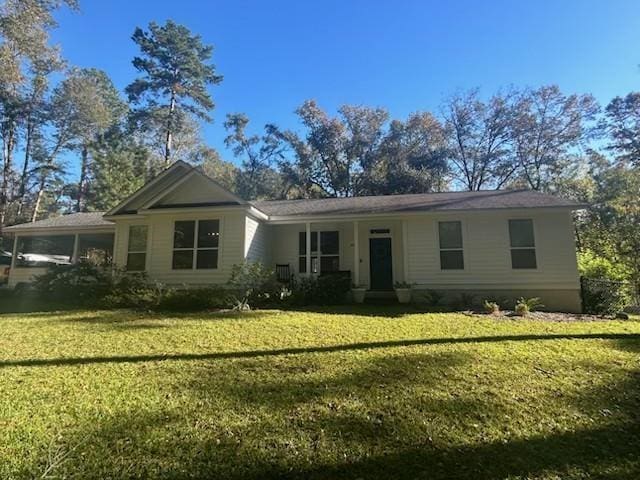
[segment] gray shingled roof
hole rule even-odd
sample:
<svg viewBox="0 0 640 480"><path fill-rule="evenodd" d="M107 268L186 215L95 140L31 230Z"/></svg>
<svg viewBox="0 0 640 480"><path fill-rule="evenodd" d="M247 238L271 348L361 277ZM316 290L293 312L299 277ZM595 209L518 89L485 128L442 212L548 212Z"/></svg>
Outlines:
<svg viewBox="0 0 640 480"><path fill-rule="evenodd" d="M585 206L573 201L535 191L523 190L503 191L455 192L358 197L271 201L256 201L251 204L269 216L343 215L358 214L373 214L399 212L501 209L561 207L577 209Z"/></svg>
<svg viewBox="0 0 640 480"><path fill-rule="evenodd" d="M31 223L24 223L5 228L4 231L21 231L45 228L70 228L79 227L84 228L95 227L114 226L114 224L103 219L104 212L90 212L86 213L75 213L56 217L52 217Z"/></svg>

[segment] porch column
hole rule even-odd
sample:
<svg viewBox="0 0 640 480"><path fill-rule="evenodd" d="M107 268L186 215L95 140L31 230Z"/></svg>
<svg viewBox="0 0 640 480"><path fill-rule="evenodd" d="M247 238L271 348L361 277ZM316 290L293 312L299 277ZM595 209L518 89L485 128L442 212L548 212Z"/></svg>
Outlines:
<svg viewBox="0 0 640 480"><path fill-rule="evenodd" d="M77 263L78 259L79 243L79 234L75 234L74 236L74 240L73 251L72 256L70 260L72 264L73 264Z"/></svg>
<svg viewBox="0 0 640 480"><path fill-rule="evenodd" d="M18 250L18 243L19 239L18 234L14 235L14 242L12 252L11 264L11 268L10 275L12 270L15 269L16 265Z"/></svg>
<svg viewBox="0 0 640 480"><path fill-rule="evenodd" d="M354 242L354 284L356 287L360 285L360 264L359 241L359 223L357 220L353 222L354 230L353 234Z"/></svg>
<svg viewBox="0 0 640 480"><path fill-rule="evenodd" d="M408 272L409 268L408 251L408 225L407 220L402 220L402 246L403 250L402 254L403 262L403 281L408 283L409 277Z"/></svg>
<svg viewBox="0 0 640 480"><path fill-rule="evenodd" d="M311 277L311 223L307 221L306 226L306 256L305 260L307 277Z"/></svg>

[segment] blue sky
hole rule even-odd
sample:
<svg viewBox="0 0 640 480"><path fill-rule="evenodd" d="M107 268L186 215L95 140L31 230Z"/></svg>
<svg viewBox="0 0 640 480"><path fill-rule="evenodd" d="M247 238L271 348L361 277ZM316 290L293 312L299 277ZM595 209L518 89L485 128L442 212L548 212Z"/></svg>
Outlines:
<svg viewBox="0 0 640 480"><path fill-rule="evenodd" d="M614 97L640 88L640 0L488 1L359 1L301 1L121 0L81 0L81 13L61 12L54 41L61 44L65 56L74 66L102 68L122 90L137 74L130 63L137 50L130 38L135 27L172 19L189 27L215 46L214 60L225 81L211 90L216 103L213 124L204 127L206 142L221 151L225 159L232 160L232 154L224 149L222 123L227 112L244 112L251 118L251 131L259 132L268 121L290 129L298 126L293 111L306 99L314 98L330 112L345 103L387 107L393 117L403 117L416 110L438 111L443 97L458 90L478 87L487 95L504 86L534 86L556 83L567 93L593 93L602 105Z"/></svg>

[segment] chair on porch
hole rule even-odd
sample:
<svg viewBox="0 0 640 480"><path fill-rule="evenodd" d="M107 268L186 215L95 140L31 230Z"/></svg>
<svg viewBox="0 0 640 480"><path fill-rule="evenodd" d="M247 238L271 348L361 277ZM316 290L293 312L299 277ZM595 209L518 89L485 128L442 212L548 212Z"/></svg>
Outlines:
<svg viewBox="0 0 640 480"><path fill-rule="evenodd" d="M277 281L291 288L292 284L293 276L291 272L290 265L288 264L276 264L275 268L276 276Z"/></svg>

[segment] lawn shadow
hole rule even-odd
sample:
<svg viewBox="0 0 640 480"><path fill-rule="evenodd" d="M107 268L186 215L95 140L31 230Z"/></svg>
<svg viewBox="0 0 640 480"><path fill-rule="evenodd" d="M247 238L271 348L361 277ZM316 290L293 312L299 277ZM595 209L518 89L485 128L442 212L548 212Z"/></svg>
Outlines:
<svg viewBox="0 0 640 480"><path fill-rule="evenodd" d="M465 356L442 354L412 354L405 357L398 355L361 362L361 368L325 380L328 390L340 399L334 404L324 401L323 381L284 381L262 387L246 383L241 388L228 390L234 397L208 410L204 399L194 402L201 413L188 412L185 417L197 423L196 430L181 417L183 413L164 405L150 411L124 411L83 425L64 439L68 446L83 444L55 473L63 478L67 472L87 478L99 478L108 471L111 478L214 478L222 480L295 479L359 479L438 480L442 479L489 480L512 478L540 478L634 480L640 477L640 376L637 371L618 382L587 389L566 398L567 402L590 406L595 411L618 405L618 414L596 420L591 427L582 427L569 431L550 428L545 434L478 441L431 438L422 424L402 411L403 405L398 403L396 412L381 412L375 399L379 393L373 389L381 373L386 373L380 392L393 388L398 396L409 383L435 387L441 374L465 365L468 360ZM449 425L472 420L474 411L484 411L496 418L502 415L501 406L489 396L480 399L456 398L423 398L412 393L405 401L414 409L426 409L442 416ZM256 396L271 390L283 395L291 388L295 401L266 403L259 409L242 407L256 402L249 398L254 387ZM232 370L219 365L204 382L211 383L210 395L219 395L216 389L235 375ZM217 420L222 413L214 409L229 410L238 421L227 423ZM302 414L295 402L310 402L318 407ZM179 382L170 386L183 394L191 387ZM363 403L362 412L347 408L355 402L354 396ZM272 418L278 412L287 412L281 424L274 424ZM310 390L309 395L294 392L299 387ZM204 371L197 369L190 373L199 379ZM305 455L298 451L299 447L307 448ZM249 366L240 362L234 368ZM315 368L312 364L296 368Z"/></svg>
<svg viewBox="0 0 640 480"><path fill-rule="evenodd" d="M332 345L243 351L171 354L134 355L54 358L0 360L0 368L19 366L33 367L44 366L60 366L94 364L111 363L134 363L160 361L217 360L230 359L235 359L316 353L325 353L411 346L422 346L448 344L461 344L530 341L583 340L618 340L630 342L640 341L640 334L632 333L577 333L575 334L533 334L466 337L436 338L414 339Z"/></svg>

